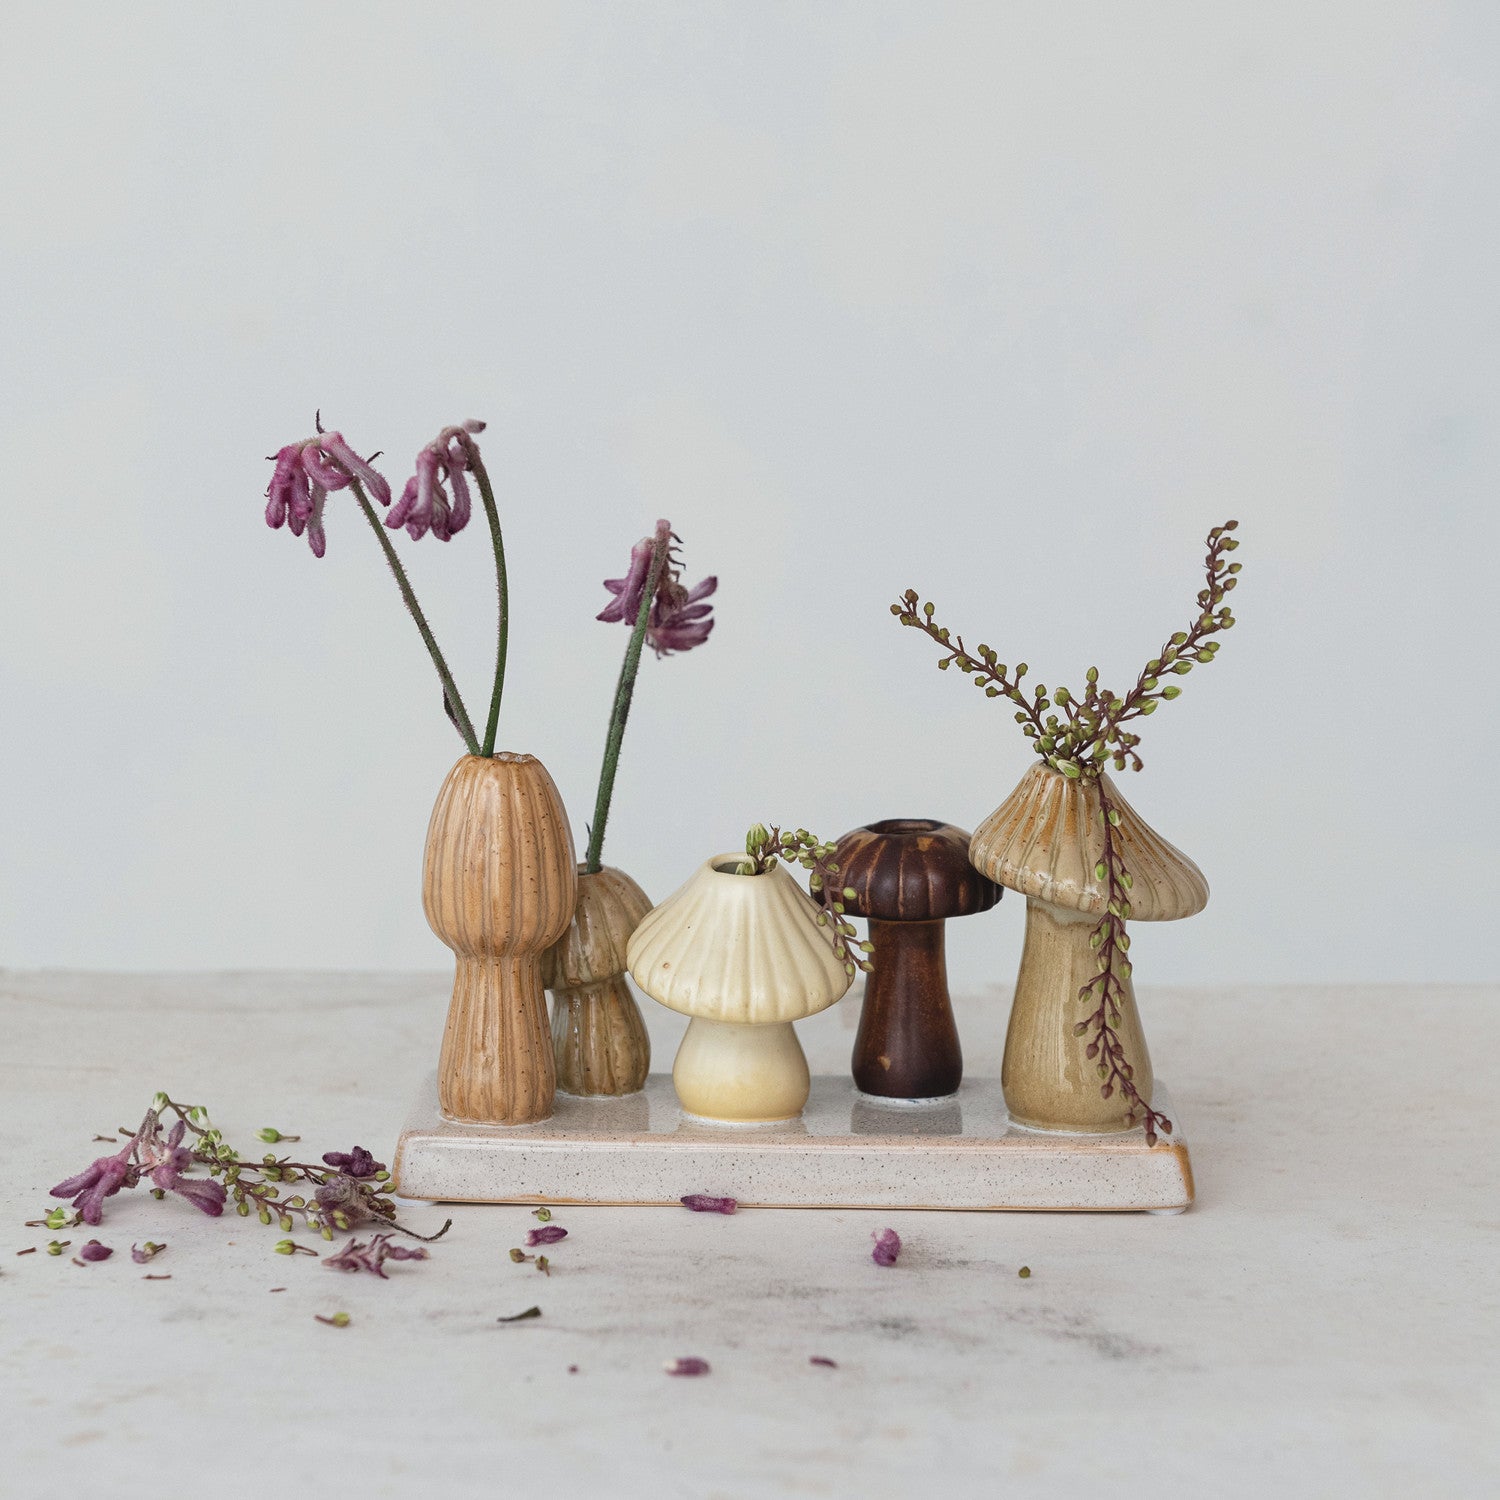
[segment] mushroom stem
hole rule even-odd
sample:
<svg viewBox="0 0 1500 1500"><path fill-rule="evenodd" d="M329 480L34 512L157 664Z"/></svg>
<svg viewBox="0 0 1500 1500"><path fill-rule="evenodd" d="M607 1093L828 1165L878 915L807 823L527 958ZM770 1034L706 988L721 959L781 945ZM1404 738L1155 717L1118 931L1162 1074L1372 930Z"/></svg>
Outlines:
<svg viewBox="0 0 1500 1500"><path fill-rule="evenodd" d="M962 1054L946 977L944 921L887 921L871 918L868 923L874 966L866 981L861 1018L853 1053L852 1072L858 1088L868 1095L907 1099L940 1098L956 1093L962 1077Z"/></svg>
<svg viewBox="0 0 1500 1500"><path fill-rule="evenodd" d="M690 1114L721 1122L749 1124L795 1118L805 1105L810 1089L810 1072L794 1027L790 1022L750 1024L722 1022L695 1015L685 1033L673 1067L673 1083L683 1108Z"/></svg>
<svg viewBox="0 0 1500 1500"><path fill-rule="evenodd" d="M1079 998L1080 988L1098 973L1097 956L1089 941L1099 918L1033 897L1028 898L1025 941L1007 1035L1001 1081L1008 1110L1014 1122L1036 1129L1110 1134L1130 1129L1121 1097L1101 1098L1097 1061L1085 1055L1093 1034L1074 1035L1073 1027L1089 1009ZM1144 1103L1151 1102L1152 1070L1129 975L1120 980L1120 1020L1112 1025L1133 1069L1133 1080Z"/></svg>

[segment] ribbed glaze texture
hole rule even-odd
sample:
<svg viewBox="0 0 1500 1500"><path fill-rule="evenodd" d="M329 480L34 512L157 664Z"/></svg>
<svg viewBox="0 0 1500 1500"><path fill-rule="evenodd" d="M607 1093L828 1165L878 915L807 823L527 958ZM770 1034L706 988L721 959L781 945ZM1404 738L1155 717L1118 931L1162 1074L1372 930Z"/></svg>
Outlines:
<svg viewBox="0 0 1500 1500"><path fill-rule="evenodd" d="M642 920L628 944L628 971L645 993L673 1010L707 1019L752 1024L797 1020L827 1008L843 996L853 981L834 953L827 929L817 926L818 908L782 866L755 877L721 872L716 865L736 863L743 855L725 854L705 863L681 888Z"/></svg>
<svg viewBox="0 0 1500 1500"><path fill-rule="evenodd" d="M1001 898L1002 889L977 870L969 858L970 836L965 830L930 819L891 819L854 829L838 840L836 857L842 886L857 892L847 905L850 913L881 920L918 921L953 917L988 910Z"/></svg>
<svg viewBox="0 0 1500 1500"><path fill-rule="evenodd" d="M572 917L576 891L575 856L567 816L550 774L534 756L501 753L492 758L464 757L453 768L441 789L429 827L424 865L423 903L431 927L457 957L455 984L444 1034L439 1069L439 1097L444 1113L457 1120L506 1125L534 1122L551 1114L555 1085L553 1051L539 966L540 955L565 931Z"/></svg>
<svg viewBox="0 0 1500 1500"><path fill-rule="evenodd" d="M558 1089L576 1096L616 1096L643 1089L650 1066L650 1044L644 1021L624 975L629 937L652 906L644 891L624 872L607 867L592 873L579 870L574 916L567 931L547 952L542 961L542 981L553 993L552 1036Z"/></svg>
<svg viewBox="0 0 1500 1500"><path fill-rule="evenodd" d="M1031 767L1008 799L978 827L970 843L970 857L975 867L992 880L1031 897L1090 914L1102 914L1107 904L1106 886L1093 874L1103 849L1099 787L1091 781L1071 779L1040 763ZM1108 775L1101 779L1121 820L1114 834L1133 882L1129 897L1132 921L1172 920L1194 915L1206 905L1209 892L1205 877L1193 861L1154 832L1124 799Z"/></svg>

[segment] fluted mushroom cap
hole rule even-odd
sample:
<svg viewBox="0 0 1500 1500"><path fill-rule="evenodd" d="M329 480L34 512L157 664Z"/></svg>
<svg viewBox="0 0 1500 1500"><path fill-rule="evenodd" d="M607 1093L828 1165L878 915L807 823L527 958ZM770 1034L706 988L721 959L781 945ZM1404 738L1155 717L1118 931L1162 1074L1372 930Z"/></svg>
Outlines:
<svg viewBox="0 0 1500 1500"><path fill-rule="evenodd" d="M1025 895L1090 914L1102 914L1107 907L1107 887L1093 874L1103 852L1099 786L1087 779L1071 779L1039 762L1030 768L1009 798L978 827L970 843L970 857L977 869L994 880ZM1154 832L1129 805L1107 775L1100 778L1121 819L1114 836L1133 881L1129 894L1131 920L1173 920L1197 914L1206 904L1209 892L1205 877L1193 861Z"/></svg>
<svg viewBox="0 0 1500 1500"><path fill-rule="evenodd" d="M990 909L1001 897L1002 889L974 867L969 858L970 835L962 829L930 819L890 819L853 829L839 840L835 858L840 870L833 884L841 890L854 890L854 897L842 896L848 914L886 921L926 921L961 916Z"/></svg>
<svg viewBox="0 0 1500 1500"><path fill-rule="evenodd" d="M727 1022L758 1024L798 1020L827 1008L843 996L853 980L834 953L828 929L816 925L820 909L782 866L754 877L732 873L745 856L731 853L707 861L682 887L643 919L628 942L627 959L630 975L647 995L672 1009L692 1016Z"/></svg>
<svg viewBox="0 0 1500 1500"><path fill-rule="evenodd" d="M549 989L576 988L614 977L625 971L628 940L643 916L652 909L650 899L627 873L609 866L589 874L581 863L578 869L574 917L567 931L544 954L541 963L543 985Z"/></svg>

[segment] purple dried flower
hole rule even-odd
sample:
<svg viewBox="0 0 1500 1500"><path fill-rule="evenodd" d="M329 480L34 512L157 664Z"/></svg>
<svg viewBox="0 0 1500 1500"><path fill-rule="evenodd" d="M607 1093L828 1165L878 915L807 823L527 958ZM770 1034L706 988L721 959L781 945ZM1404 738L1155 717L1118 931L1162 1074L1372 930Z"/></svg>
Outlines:
<svg viewBox="0 0 1500 1500"><path fill-rule="evenodd" d="M525 1242L528 1247L555 1243L566 1237L568 1232L565 1228L551 1223L528 1231Z"/></svg>
<svg viewBox="0 0 1500 1500"><path fill-rule="evenodd" d="M114 1156L98 1158L83 1172L63 1181L51 1190L51 1197L72 1198L72 1206L79 1212L84 1223L97 1226L102 1221L102 1203L105 1198L116 1193L124 1186L134 1187L139 1178L138 1169L128 1160L135 1141L131 1140L121 1152Z"/></svg>
<svg viewBox="0 0 1500 1500"><path fill-rule="evenodd" d="M715 623L712 617L712 605L700 602L715 592L717 585L717 576L709 576L689 591L674 582L665 592L660 590L652 607L647 637L658 657L688 650L705 642Z"/></svg>
<svg viewBox="0 0 1500 1500"><path fill-rule="evenodd" d="M674 1376L699 1376L709 1374L711 1367L707 1361L699 1357L679 1357L665 1363L663 1368L667 1374Z"/></svg>
<svg viewBox="0 0 1500 1500"><path fill-rule="evenodd" d="M646 639L658 656L688 650L705 642L713 627L712 606L703 602L716 591L717 577L708 577L690 590L682 586L675 544L679 540L666 519L659 520L653 537L641 540L632 548L630 565L625 578L605 580L604 585L615 597L596 618L604 622L621 622L633 629L648 584L653 556L659 547L667 547L667 562L661 572L649 613Z"/></svg>
<svg viewBox="0 0 1500 1500"><path fill-rule="evenodd" d="M267 492L266 523L275 530L286 524L294 536L306 534L314 555L321 558L327 549L322 516L327 494L359 480L378 503L388 507L391 497L389 484L367 461L358 456L338 432L319 433L315 436L283 447L273 458L275 466Z"/></svg>
<svg viewBox="0 0 1500 1500"><path fill-rule="evenodd" d="M382 1266L386 1260L425 1260L429 1254L423 1247L409 1247L393 1242L389 1234L376 1234L369 1243L359 1242L352 1238L335 1254L324 1259L325 1267L351 1272L366 1271L388 1280Z"/></svg>
<svg viewBox="0 0 1500 1500"><path fill-rule="evenodd" d="M682 1197L680 1201L686 1207L694 1212L707 1213L732 1214L737 1210L737 1200L731 1197L716 1197L704 1194L691 1194Z"/></svg>
<svg viewBox="0 0 1500 1500"><path fill-rule="evenodd" d="M348 1177L362 1179L372 1178L385 1169L385 1164L377 1161L367 1149L356 1145L349 1153L335 1152L324 1153L322 1160Z"/></svg>
<svg viewBox="0 0 1500 1500"><path fill-rule="evenodd" d="M473 469L479 453L472 435L483 431L485 424L474 420L444 428L435 439L420 450L414 464L415 472L405 485L400 499L385 518L385 524L393 529L405 526L413 540L419 540L429 532L444 542L466 527L472 515L472 502L466 472ZM452 488L452 502L444 488L445 480Z"/></svg>
<svg viewBox="0 0 1500 1500"><path fill-rule="evenodd" d="M144 1246L132 1245L131 1255L134 1262L138 1264L145 1264L167 1247L166 1243L156 1243L148 1240Z"/></svg>
<svg viewBox="0 0 1500 1500"><path fill-rule="evenodd" d="M183 1175L193 1162L192 1151L181 1144L185 1130L185 1123L179 1119L163 1142L159 1124L153 1120L152 1129L139 1137L143 1166L148 1170L156 1188L177 1193L207 1215L216 1217L222 1214L227 1198L227 1189L222 1182L209 1178L188 1178Z"/></svg>
<svg viewBox="0 0 1500 1500"><path fill-rule="evenodd" d="M112 1248L104 1245L96 1239L91 1239L82 1246L79 1251L79 1258L85 1262L96 1262L105 1260L111 1257L114 1252Z"/></svg>
<svg viewBox="0 0 1500 1500"><path fill-rule="evenodd" d="M893 1229L887 1228L871 1235L875 1243L871 1258L877 1265L891 1266L896 1263L902 1247L900 1237Z"/></svg>

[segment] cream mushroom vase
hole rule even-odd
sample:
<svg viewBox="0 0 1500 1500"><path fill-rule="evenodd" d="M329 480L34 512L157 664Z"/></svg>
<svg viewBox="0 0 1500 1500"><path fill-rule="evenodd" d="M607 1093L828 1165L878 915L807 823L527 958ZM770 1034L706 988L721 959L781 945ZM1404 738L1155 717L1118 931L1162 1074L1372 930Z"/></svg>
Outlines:
<svg viewBox="0 0 1500 1500"><path fill-rule="evenodd" d="M819 922L819 908L780 864L757 874L740 874L744 854L724 854L708 861L673 895L644 917L628 942L629 973L646 995L691 1018L674 1063L673 1080L682 1108L692 1115L724 1123L747 1124L795 1118L805 1105L810 1089L809 1068L792 1023L825 1009L844 996L853 979Z"/></svg>
<svg viewBox="0 0 1500 1500"><path fill-rule="evenodd" d="M1126 802L1108 776L1072 778L1039 762L1029 770L1010 797L975 830L969 858L981 873L1027 897L1026 935L1003 1057L1002 1084L1009 1115L1020 1125L1055 1131L1111 1133L1134 1127L1114 1090L1100 1085L1107 1072L1098 1027L1084 1024L1090 1008L1107 1000L1079 999L1102 972L1096 931L1111 902L1111 873L1103 858L1105 807L1111 808L1112 845L1122 867L1129 872L1129 916L1132 921L1174 920L1200 912L1209 897L1206 880L1194 862L1156 834ZM1124 1068L1145 1106L1151 1105L1153 1075L1127 963L1116 961L1110 1031L1121 1052L1114 1065Z"/></svg>

